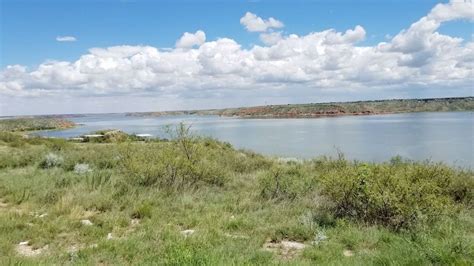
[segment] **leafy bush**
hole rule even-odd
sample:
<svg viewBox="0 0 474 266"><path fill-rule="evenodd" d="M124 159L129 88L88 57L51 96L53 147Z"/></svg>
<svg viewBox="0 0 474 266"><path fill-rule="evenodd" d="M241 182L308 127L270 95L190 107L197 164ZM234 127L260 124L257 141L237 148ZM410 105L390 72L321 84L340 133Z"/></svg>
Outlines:
<svg viewBox="0 0 474 266"><path fill-rule="evenodd" d="M444 215L454 215L458 209L455 203L468 201L474 187L472 180L456 171L441 165L402 163L398 162L394 164L359 164L347 165L343 168L335 169L324 174L321 181L322 193L333 203L332 210L337 217L346 217L369 223L385 225L395 230L406 228L412 228L426 222L431 222Z"/></svg>
<svg viewBox="0 0 474 266"><path fill-rule="evenodd" d="M181 189L187 186L193 186L202 183L217 185L223 185L225 173L222 169L215 161L207 160L203 155L196 158L192 157L188 157L172 143L165 143L161 145L152 145L145 147L138 147L134 145L125 147L121 156L123 169L126 175L133 184L144 186L149 186L157 184L163 187Z"/></svg>
<svg viewBox="0 0 474 266"><path fill-rule="evenodd" d="M248 173L259 170L267 170L273 165L272 161L267 158L263 156L250 151L240 150L242 151L236 152L233 150L228 150L224 156L221 156L214 159L222 165L226 166L230 170L239 173Z"/></svg>
<svg viewBox="0 0 474 266"><path fill-rule="evenodd" d="M214 185L223 185L226 173L225 169L214 159L218 157L219 149L214 149L205 145L203 141L191 134L188 127L181 124L172 132L174 137L172 141L159 143L148 143L147 145L135 144L130 143L123 146L120 155L122 168L131 183L142 186L149 186L157 184L162 187L167 188L181 189L185 187L195 186L204 183Z"/></svg>
<svg viewBox="0 0 474 266"><path fill-rule="evenodd" d="M259 178L259 182L261 191L261 196L267 199L294 199L299 196L305 195L307 192L312 190L314 186L314 180L302 165L279 165L272 167L269 171L265 171Z"/></svg>

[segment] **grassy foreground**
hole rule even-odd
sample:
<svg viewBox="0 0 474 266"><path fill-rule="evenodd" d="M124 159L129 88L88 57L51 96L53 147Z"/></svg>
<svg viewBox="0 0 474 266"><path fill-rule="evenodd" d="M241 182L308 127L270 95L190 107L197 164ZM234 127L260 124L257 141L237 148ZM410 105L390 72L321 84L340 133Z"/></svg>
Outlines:
<svg viewBox="0 0 474 266"><path fill-rule="evenodd" d="M323 158L305 161L271 159L248 151L236 150L226 143L193 136L186 127L181 126L174 131L173 141L131 141L121 138L118 142L98 143L74 143L59 139L23 138L13 133L0 133L0 264L94 264L111 265L134 264L209 265L247 264L336 265L426 265L435 264L470 265L474 260L473 172L437 164L408 162L397 158L382 164L350 162L341 157L336 159Z"/></svg>

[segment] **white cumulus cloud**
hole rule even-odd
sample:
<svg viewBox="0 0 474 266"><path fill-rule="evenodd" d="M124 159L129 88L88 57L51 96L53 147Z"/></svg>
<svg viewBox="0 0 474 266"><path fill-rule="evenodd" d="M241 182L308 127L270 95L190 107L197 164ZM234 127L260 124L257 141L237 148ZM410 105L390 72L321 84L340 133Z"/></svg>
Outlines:
<svg viewBox="0 0 474 266"><path fill-rule="evenodd" d="M240 23L250 32L264 32L272 28L281 28L285 25L280 21L271 17L270 18L266 20L259 17L257 15L250 12L246 12L246 14L240 19Z"/></svg>
<svg viewBox="0 0 474 266"><path fill-rule="evenodd" d="M200 30L199 30L194 33L185 32L182 36L176 43L176 47L179 48L191 48L194 46L198 46L202 45L205 41L206 40L206 36L204 32Z"/></svg>
<svg viewBox="0 0 474 266"><path fill-rule="evenodd" d="M267 45L273 45L277 43L281 40L283 39L282 33L280 32L271 32L269 33L261 33L259 37L262 42Z"/></svg>
<svg viewBox="0 0 474 266"><path fill-rule="evenodd" d="M177 41L176 48L166 49L149 46L117 46L102 48L94 48L74 61L47 61L31 69L18 65L8 66L0 71L0 95L16 97L27 97L66 95L73 97L108 96L114 95L171 97L183 99L222 97L233 98L236 94L251 97L266 95L298 95L302 97L331 93L362 92L380 95L387 91L411 91L416 95L416 91L445 90L470 90L474 81L474 42L442 34L437 31L442 22L458 19L472 20L472 3L455 1L445 4L438 4L429 13L389 40L370 46L358 45L366 36L366 29L359 25L342 32L332 29L300 35L293 34L285 35L279 32L265 31L283 25L272 20L260 19L251 14L244 16L244 23L249 29L263 33L261 37L266 46L255 45L247 49L231 38L222 38L206 41L205 32L186 33Z"/></svg>

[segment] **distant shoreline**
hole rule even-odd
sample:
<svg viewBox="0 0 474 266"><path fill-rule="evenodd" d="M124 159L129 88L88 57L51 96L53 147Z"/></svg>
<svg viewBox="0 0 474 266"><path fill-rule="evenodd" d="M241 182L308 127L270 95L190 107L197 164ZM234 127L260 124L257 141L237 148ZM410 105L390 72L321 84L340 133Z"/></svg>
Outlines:
<svg viewBox="0 0 474 266"><path fill-rule="evenodd" d="M171 115L216 115L226 117L233 117L255 119L263 119L267 118L271 119L306 118L314 118L371 115L378 115L402 113L429 112L474 111L474 97L452 97L448 98L405 99L378 100L368 101L315 103L301 104L272 105L248 107L217 109L182 111L144 112L135 112L125 113L126 116L147 117L155 117Z"/></svg>
<svg viewBox="0 0 474 266"><path fill-rule="evenodd" d="M283 104L245 107L214 109L164 111L112 113L58 114L36 115L4 116L0 116L0 120L24 118L31 118L35 119L40 118L62 119L86 117L90 115L123 114L126 116L139 117L154 117L180 115L215 115L225 117L231 117L255 119L276 118L286 119L289 118L318 118L348 116L379 115L403 113L428 112L474 111L474 96L461 97L425 98L375 100L339 102L310 103L296 104Z"/></svg>

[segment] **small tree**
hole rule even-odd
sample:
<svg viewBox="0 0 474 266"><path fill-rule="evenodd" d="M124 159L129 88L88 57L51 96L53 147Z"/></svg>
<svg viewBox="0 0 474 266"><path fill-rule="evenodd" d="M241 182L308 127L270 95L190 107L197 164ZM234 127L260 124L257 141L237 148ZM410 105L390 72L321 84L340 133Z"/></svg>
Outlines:
<svg viewBox="0 0 474 266"><path fill-rule="evenodd" d="M195 144L196 136L192 134L191 129L191 125L187 125L182 122L177 125L176 127L167 126L166 131L170 137L172 139L176 142L186 158L193 164L196 160L195 155L197 148Z"/></svg>

